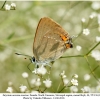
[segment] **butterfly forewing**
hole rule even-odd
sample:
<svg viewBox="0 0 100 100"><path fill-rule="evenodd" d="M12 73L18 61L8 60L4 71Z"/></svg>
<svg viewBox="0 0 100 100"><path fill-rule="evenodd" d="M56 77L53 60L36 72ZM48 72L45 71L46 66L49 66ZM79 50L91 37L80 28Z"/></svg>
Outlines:
<svg viewBox="0 0 100 100"><path fill-rule="evenodd" d="M36 60L40 61L43 60L41 61L47 60L51 60L51 61L56 59L60 57L65 51L67 49L65 45L65 42L62 40L61 35L63 35L67 37L69 37L67 32L58 24L51 19L46 17L42 18L41 18L37 27L37 28L34 40L33 48L33 52L36 59Z"/></svg>

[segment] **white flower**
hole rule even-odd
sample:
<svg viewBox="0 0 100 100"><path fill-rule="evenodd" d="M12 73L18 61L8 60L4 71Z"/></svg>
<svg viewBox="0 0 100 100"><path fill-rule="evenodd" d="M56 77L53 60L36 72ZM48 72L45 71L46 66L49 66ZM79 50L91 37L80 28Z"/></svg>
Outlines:
<svg viewBox="0 0 100 100"><path fill-rule="evenodd" d="M96 2L94 1L91 6L94 10L96 10L100 9L100 3L98 2Z"/></svg>
<svg viewBox="0 0 100 100"><path fill-rule="evenodd" d="M76 74L74 74L74 78L78 78L78 75Z"/></svg>
<svg viewBox="0 0 100 100"><path fill-rule="evenodd" d="M98 36L96 36L96 41L99 42L100 42L100 37Z"/></svg>
<svg viewBox="0 0 100 100"><path fill-rule="evenodd" d="M37 86L37 87L41 85L41 83L40 78L36 78L38 79L33 79L31 80L31 84Z"/></svg>
<svg viewBox="0 0 100 100"><path fill-rule="evenodd" d="M16 8L16 4L15 3L11 3L11 7L14 8Z"/></svg>
<svg viewBox="0 0 100 100"><path fill-rule="evenodd" d="M86 28L87 29L83 29L83 34L85 35L89 35L90 34L90 30Z"/></svg>
<svg viewBox="0 0 100 100"><path fill-rule="evenodd" d="M90 87L86 86L85 85L82 89L81 87L82 92L85 93L89 93L90 91Z"/></svg>
<svg viewBox="0 0 100 100"><path fill-rule="evenodd" d="M64 85L68 85L69 81L68 79L64 78L63 81Z"/></svg>
<svg viewBox="0 0 100 100"><path fill-rule="evenodd" d="M63 75L62 77L63 79L66 78L66 75Z"/></svg>
<svg viewBox="0 0 100 100"><path fill-rule="evenodd" d="M45 75L47 71L45 67L43 65L38 68L35 68L34 72L33 70L32 72L36 74Z"/></svg>
<svg viewBox="0 0 100 100"><path fill-rule="evenodd" d="M38 78L37 80L36 78L35 86L39 87L41 84L40 78Z"/></svg>
<svg viewBox="0 0 100 100"><path fill-rule="evenodd" d="M36 79L32 79L31 82L32 85L34 85L36 81Z"/></svg>
<svg viewBox="0 0 100 100"><path fill-rule="evenodd" d="M27 88L26 86L22 85L19 87L21 92L25 92Z"/></svg>
<svg viewBox="0 0 100 100"><path fill-rule="evenodd" d="M90 79L90 75L89 74L85 74L84 76L84 80L87 81Z"/></svg>
<svg viewBox="0 0 100 100"><path fill-rule="evenodd" d="M5 10L10 10L11 6L7 4L5 6Z"/></svg>
<svg viewBox="0 0 100 100"><path fill-rule="evenodd" d="M65 71L64 71L60 74L62 78L66 78Z"/></svg>
<svg viewBox="0 0 100 100"><path fill-rule="evenodd" d="M70 89L71 92L74 93L78 92L78 88L75 86L71 86Z"/></svg>
<svg viewBox="0 0 100 100"><path fill-rule="evenodd" d="M72 79L71 81L72 85L77 86L78 86L78 81L76 79Z"/></svg>
<svg viewBox="0 0 100 100"><path fill-rule="evenodd" d="M65 73L65 72L64 70L61 74L62 77Z"/></svg>
<svg viewBox="0 0 100 100"><path fill-rule="evenodd" d="M6 91L12 93L13 92L13 88L12 87L8 87Z"/></svg>
<svg viewBox="0 0 100 100"><path fill-rule="evenodd" d="M94 58L96 59L94 60L100 61L100 51L98 50L94 50L91 52L91 56Z"/></svg>
<svg viewBox="0 0 100 100"><path fill-rule="evenodd" d="M23 79L24 78L28 78L28 74L29 73L25 72L23 73L22 74Z"/></svg>
<svg viewBox="0 0 100 100"><path fill-rule="evenodd" d="M47 88L50 88L52 84L52 81L49 80L51 79L47 79L44 81L43 82Z"/></svg>
<svg viewBox="0 0 100 100"><path fill-rule="evenodd" d="M45 75L47 71L45 67L42 65L41 67L37 68L37 73L43 75Z"/></svg>
<svg viewBox="0 0 100 100"><path fill-rule="evenodd" d="M82 48L81 46L77 45L76 48L79 52Z"/></svg>
<svg viewBox="0 0 100 100"><path fill-rule="evenodd" d="M84 23L86 20L87 19L83 18L80 20Z"/></svg>
<svg viewBox="0 0 100 100"><path fill-rule="evenodd" d="M32 73L37 74L37 68L35 68L33 72L32 70Z"/></svg>
<svg viewBox="0 0 100 100"><path fill-rule="evenodd" d="M89 17L92 19L94 18L94 15L91 14Z"/></svg>

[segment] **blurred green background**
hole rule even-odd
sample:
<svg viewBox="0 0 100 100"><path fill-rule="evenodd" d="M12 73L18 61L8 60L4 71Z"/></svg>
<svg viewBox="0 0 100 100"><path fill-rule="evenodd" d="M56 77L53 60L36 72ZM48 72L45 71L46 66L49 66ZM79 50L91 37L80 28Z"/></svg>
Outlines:
<svg viewBox="0 0 100 100"><path fill-rule="evenodd" d="M82 57L77 57L77 55L84 55L89 52L90 49L97 44L96 39L95 41L96 36L100 36L100 32L98 29L99 27L98 22L98 18L96 17L95 16L92 20L90 17L91 14L99 14L100 12L100 8L98 9L93 8L93 3L95 2L89 1L81 1L83 2L75 1L27 1L23 2L19 1L17 2L16 0L16 10L4 11L0 10L0 93L5 93L8 86L9 81L13 83L14 87L18 90L20 85L23 84L27 86L28 86L27 82L22 76L22 72L27 72L29 75L29 79L31 82L31 79L35 77L34 74L31 73L27 67L27 65L31 62L27 59L24 59L24 57L15 55L15 52L21 53L33 56L33 52L32 50L33 46L33 42L36 29L37 26L39 21L42 17L46 16L51 18L61 25L70 35L71 36L79 36L73 39L73 43L74 47L73 48L66 51L63 56L73 56L75 57L71 57L61 58L55 61L52 67L51 73L49 76L52 81L52 87L55 92L56 92L58 86L61 80L59 74L64 70L66 75L68 79L71 79L72 75L77 74L78 74L78 81L79 85L77 87L78 91L76 92L81 92L81 88L85 86L89 86L90 88L96 90L94 89L98 86L98 82L96 79L99 79L100 75L100 61L96 61L90 54L88 57L88 64L84 56ZM90 67L92 68L92 70L97 67L97 68L94 72L96 78L92 74L90 74L91 77L88 81L84 80L84 75L91 73ZM88 28L90 30L90 34L87 36L81 33L84 28ZM76 48L77 45L79 45L83 48L79 52ZM66 89L62 92L68 93L72 92L70 90L70 89ZM1 8L4 2L4 1L0 1L0 6ZM86 19L86 23L82 23L82 18ZM34 64L30 64L32 65L30 66L33 71L34 68ZM100 46L99 45L94 49L96 49L100 50ZM11 4L10 0L5 4ZM53 92L51 88L47 91ZM100 2L97 3L100 4Z"/></svg>

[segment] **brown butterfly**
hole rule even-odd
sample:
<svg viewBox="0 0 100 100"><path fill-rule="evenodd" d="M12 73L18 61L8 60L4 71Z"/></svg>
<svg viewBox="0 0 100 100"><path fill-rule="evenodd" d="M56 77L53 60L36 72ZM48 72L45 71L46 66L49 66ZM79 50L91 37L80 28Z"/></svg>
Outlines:
<svg viewBox="0 0 100 100"><path fill-rule="evenodd" d="M38 24L36 31L34 40L33 45L33 51L34 57L29 56L31 61L31 62L35 62L37 64L35 65L43 64L45 65L57 59L62 56L65 51L69 48L72 48L73 47L72 40L72 39L66 31L57 23L50 18L46 17L42 18L41 18ZM15 53L18 55L22 55L24 54ZM29 55L25 55L23 56L27 56Z"/></svg>

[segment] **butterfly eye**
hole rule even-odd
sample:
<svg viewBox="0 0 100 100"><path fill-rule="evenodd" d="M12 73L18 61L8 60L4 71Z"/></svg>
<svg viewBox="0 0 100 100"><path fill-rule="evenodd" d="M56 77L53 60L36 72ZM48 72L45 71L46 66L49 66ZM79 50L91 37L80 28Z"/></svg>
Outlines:
<svg viewBox="0 0 100 100"><path fill-rule="evenodd" d="M31 57L33 58L30 58L30 61L33 63L35 63L35 57Z"/></svg>

